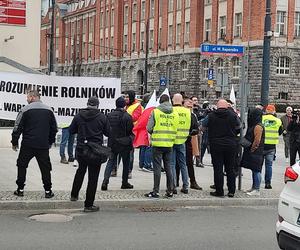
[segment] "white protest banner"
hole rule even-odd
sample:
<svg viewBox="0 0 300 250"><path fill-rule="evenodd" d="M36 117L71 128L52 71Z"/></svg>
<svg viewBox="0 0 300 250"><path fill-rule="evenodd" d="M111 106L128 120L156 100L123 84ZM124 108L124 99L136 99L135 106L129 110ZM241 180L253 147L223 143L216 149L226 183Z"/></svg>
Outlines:
<svg viewBox="0 0 300 250"><path fill-rule="evenodd" d="M85 77L74 77L54 76L16 73L0 72L0 119L15 120L18 113L23 106L27 105L26 94L28 90L38 90L41 95L41 101L52 108L58 123L70 123L75 115L83 108L86 108L88 98L92 96L98 97L100 103L99 107L100 111L106 114L115 108L115 101L121 94L121 80L117 78Z"/></svg>

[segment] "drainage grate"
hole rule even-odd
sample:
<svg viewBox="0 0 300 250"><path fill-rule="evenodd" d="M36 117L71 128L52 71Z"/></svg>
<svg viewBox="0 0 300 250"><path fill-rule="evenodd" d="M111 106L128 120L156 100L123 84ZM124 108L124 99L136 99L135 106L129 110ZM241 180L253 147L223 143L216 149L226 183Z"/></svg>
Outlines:
<svg viewBox="0 0 300 250"><path fill-rule="evenodd" d="M70 221L74 218L71 216L60 214L35 214L37 215L33 215L29 216L29 219L33 221L42 222L47 222L62 223Z"/></svg>
<svg viewBox="0 0 300 250"><path fill-rule="evenodd" d="M139 208L139 211L144 212L175 212L177 211L173 208L163 207L142 207L144 208Z"/></svg>

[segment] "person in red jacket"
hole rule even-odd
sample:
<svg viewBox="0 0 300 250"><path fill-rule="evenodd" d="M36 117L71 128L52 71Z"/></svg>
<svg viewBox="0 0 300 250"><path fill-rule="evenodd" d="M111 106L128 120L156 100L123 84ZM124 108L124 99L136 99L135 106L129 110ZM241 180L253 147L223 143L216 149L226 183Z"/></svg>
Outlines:
<svg viewBox="0 0 300 250"><path fill-rule="evenodd" d="M126 91L124 97L126 104L126 111L131 115L133 122L134 126L137 122L137 121L140 117L143 111L143 108L139 101L136 99L136 95L134 91L130 90L128 91ZM129 173L128 178L131 179L132 177L132 173L134 158L134 150L133 148L130 152L130 162Z"/></svg>

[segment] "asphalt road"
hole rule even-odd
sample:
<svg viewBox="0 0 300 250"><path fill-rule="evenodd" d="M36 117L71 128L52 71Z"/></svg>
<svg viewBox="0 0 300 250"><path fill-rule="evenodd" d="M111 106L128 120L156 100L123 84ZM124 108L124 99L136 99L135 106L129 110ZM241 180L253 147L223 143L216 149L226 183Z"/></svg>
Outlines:
<svg viewBox="0 0 300 250"><path fill-rule="evenodd" d="M97 213L85 214L79 210L49 211L44 212L73 216L73 220L61 223L31 221L28 216L42 212L28 211L0 211L0 250L18 249L27 250L34 250L55 249L59 250L94 249L133 249L139 250L156 249L173 250L177 249L222 250L271 250L278 249L275 234L275 226L278 210L274 207L200 207L192 208L182 208L171 211L155 211L139 209L127 209L101 210Z"/></svg>

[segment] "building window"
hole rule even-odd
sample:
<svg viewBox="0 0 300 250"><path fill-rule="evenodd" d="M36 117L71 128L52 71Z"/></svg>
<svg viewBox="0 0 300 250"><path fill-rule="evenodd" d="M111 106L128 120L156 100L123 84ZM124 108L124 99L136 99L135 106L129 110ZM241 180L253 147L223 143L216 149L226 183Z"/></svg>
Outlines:
<svg viewBox="0 0 300 250"><path fill-rule="evenodd" d="M179 45L180 44L181 32L181 24L177 24L176 37L176 44Z"/></svg>
<svg viewBox="0 0 300 250"><path fill-rule="evenodd" d="M163 15L162 14L163 8L163 0L159 0L159 16Z"/></svg>
<svg viewBox="0 0 300 250"><path fill-rule="evenodd" d="M204 3L206 5L208 5L212 3L212 0L205 0Z"/></svg>
<svg viewBox="0 0 300 250"><path fill-rule="evenodd" d="M104 16L103 12L100 12L100 27L103 28L104 26Z"/></svg>
<svg viewBox="0 0 300 250"><path fill-rule="evenodd" d="M135 2L133 5L133 13L132 17L134 22L137 20L137 5Z"/></svg>
<svg viewBox="0 0 300 250"><path fill-rule="evenodd" d="M114 53L114 38L115 37L111 36L110 41L110 53L113 57Z"/></svg>
<svg viewBox="0 0 300 250"><path fill-rule="evenodd" d="M182 6L182 0L177 0L177 10L181 10Z"/></svg>
<svg viewBox="0 0 300 250"><path fill-rule="evenodd" d="M173 42L173 25L169 25L168 38L168 45L171 46Z"/></svg>
<svg viewBox="0 0 300 250"><path fill-rule="evenodd" d="M153 49L154 45L154 31L152 30L150 30L150 32L149 36L150 34L149 41L150 39L149 44L149 49Z"/></svg>
<svg viewBox="0 0 300 250"><path fill-rule="evenodd" d="M220 58L219 59L218 58L216 62L217 68L217 74L222 74L224 71L224 60Z"/></svg>
<svg viewBox="0 0 300 250"><path fill-rule="evenodd" d="M103 40L101 37L100 42L100 58L102 56L104 48Z"/></svg>
<svg viewBox="0 0 300 250"><path fill-rule="evenodd" d="M173 79L172 78L173 71L173 67L171 62L170 62L168 63L167 64L167 72L166 70L167 76L167 81L169 85L170 85Z"/></svg>
<svg viewBox="0 0 300 250"><path fill-rule="evenodd" d="M286 92L279 92L278 95L278 99L288 100L288 93Z"/></svg>
<svg viewBox="0 0 300 250"><path fill-rule="evenodd" d="M226 37L226 16L221 16L220 19L219 34L219 38L221 39L225 39Z"/></svg>
<svg viewBox="0 0 300 250"><path fill-rule="evenodd" d="M190 0L185 0L185 8L190 8Z"/></svg>
<svg viewBox="0 0 300 250"><path fill-rule="evenodd" d="M208 60L203 60L201 64L202 64L202 71L203 69L202 75L204 79L207 79L208 77L209 64Z"/></svg>
<svg viewBox="0 0 300 250"><path fill-rule="evenodd" d="M210 41L211 39L211 19L206 19L205 22L205 41Z"/></svg>
<svg viewBox="0 0 300 250"><path fill-rule="evenodd" d="M136 50L136 33L132 33L132 52L135 52Z"/></svg>
<svg viewBox="0 0 300 250"><path fill-rule="evenodd" d="M202 90L201 93L201 98L203 99L207 98L207 90Z"/></svg>
<svg viewBox="0 0 300 250"><path fill-rule="evenodd" d="M127 38L128 38L127 35L124 35L123 42L123 49L124 53L127 53L128 45L128 44L127 41L128 43Z"/></svg>
<svg viewBox="0 0 300 250"><path fill-rule="evenodd" d="M148 64L147 75L147 79L150 80L151 80L152 70L152 65Z"/></svg>
<svg viewBox="0 0 300 250"><path fill-rule="evenodd" d="M144 20L145 18L145 1L142 1L141 6L141 20Z"/></svg>
<svg viewBox="0 0 300 250"><path fill-rule="evenodd" d="M276 32L281 36L285 35L285 20L286 12L284 11L279 11L277 12L276 23Z"/></svg>
<svg viewBox="0 0 300 250"><path fill-rule="evenodd" d="M114 26L114 9L111 9L111 26Z"/></svg>
<svg viewBox="0 0 300 250"><path fill-rule="evenodd" d="M158 63L156 66L156 72L158 76L158 79L159 81L162 75L161 72L161 65Z"/></svg>
<svg viewBox="0 0 300 250"><path fill-rule="evenodd" d="M181 79L187 79L187 73L188 69L187 66L187 62L186 61L182 61L181 64Z"/></svg>
<svg viewBox="0 0 300 250"><path fill-rule="evenodd" d="M279 75L289 75L290 73L290 69L291 59L287 57L279 57L277 60L276 70L276 74Z"/></svg>
<svg viewBox="0 0 300 250"><path fill-rule="evenodd" d="M238 57L234 57L232 60L232 77L235 78L239 78L240 76L240 61Z"/></svg>
<svg viewBox="0 0 300 250"><path fill-rule="evenodd" d="M221 91L216 91L216 97L217 99L221 98L221 93L222 95Z"/></svg>
<svg viewBox="0 0 300 250"><path fill-rule="evenodd" d="M121 74L121 76L122 82L126 82L127 81L126 76L126 67L122 67Z"/></svg>
<svg viewBox="0 0 300 250"><path fill-rule="evenodd" d="M235 32L234 36L237 37L242 37L242 13L236 13L235 16Z"/></svg>
<svg viewBox="0 0 300 250"><path fill-rule="evenodd" d="M296 12L295 15L295 37L300 37L300 12Z"/></svg>
<svg viewBox="0 0 300 250"><path fill-rule="evenodd" d="M185 25L185 43L189 43L190 35L190 22L186 22Z"/></svg>
<svg viewBox="0 0 300 250"><path fill-rule="evenodd" d="M128 22L128 6L126 6L128 5L124 6L124 24L127 24Z"/></svg>
<svg viewBox="0 0 300 250"><path fill-rule="evenodd" d="M144 36L144 32L141 32L140 41L140 50L143 51L144 49L144 41L145 37Z"/></svg>
<svg viewBox="0 0 300 250"><path fill-rule="evenodd" d="M174 7L173 2L174 4L174 0L168 0L168 11L171 12L173 11Z"/></svg>
<svg viewBox="0 0 300 250"><path fill-rule="evenodd" d="M150 18L153 18L154 16L154 11L155 5L154 0L151 0L150 3Z"/></svg>
<svg viewBox="0 0 300 250"><path fill-rule="evenodd" d="M131 66L129 72L130 75L129 78L130 76L129 81L132 82L134 81L134 68L135 67Z"/></svg>
<svg viewBox="0 0 300 250"><path fill-rule="evenodd" d="M108 27L109 27L109 10L106 10L105 21L105 26Z"/></svg>

